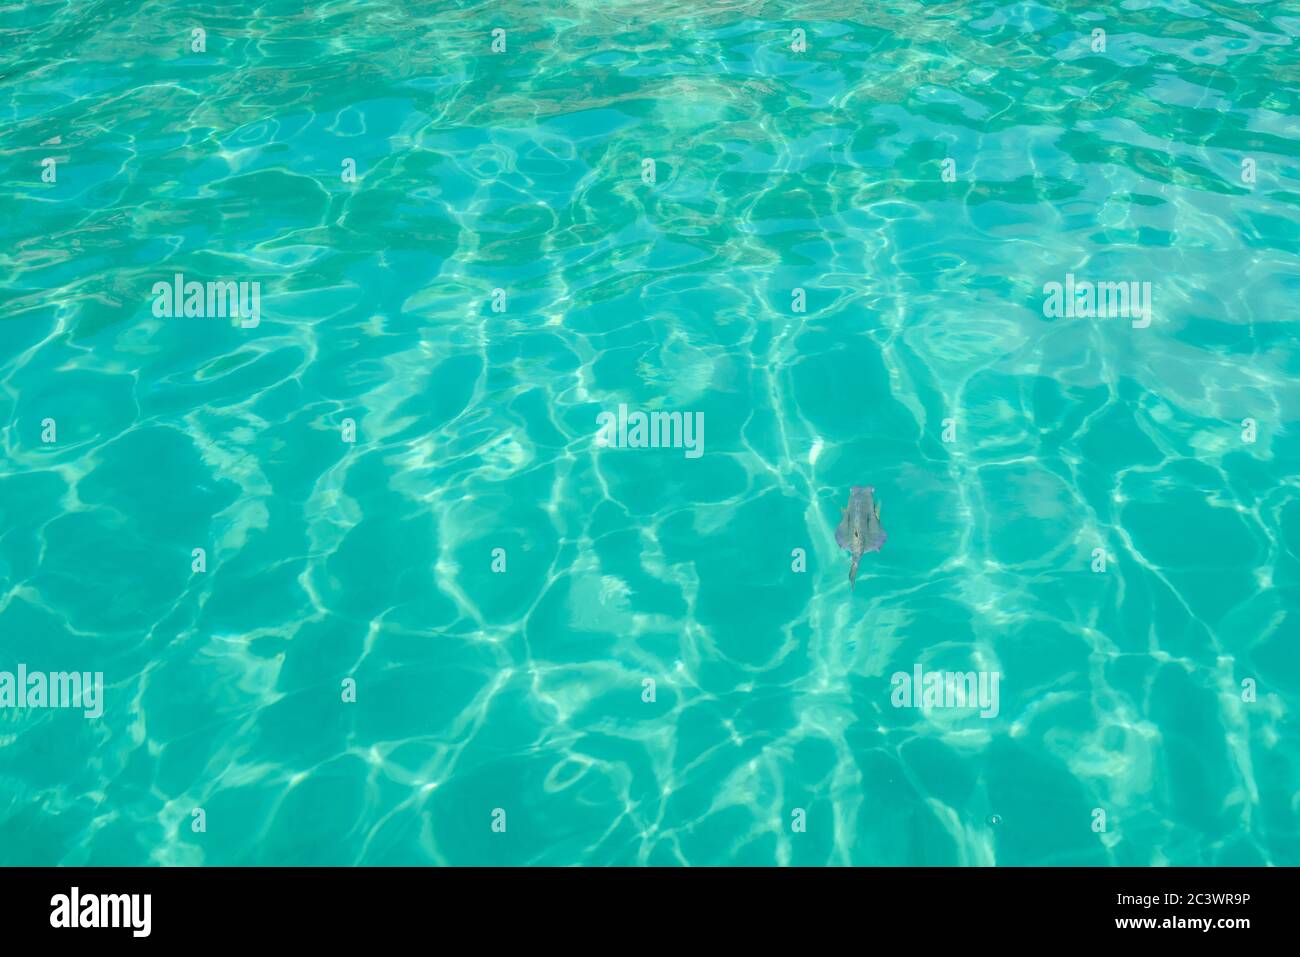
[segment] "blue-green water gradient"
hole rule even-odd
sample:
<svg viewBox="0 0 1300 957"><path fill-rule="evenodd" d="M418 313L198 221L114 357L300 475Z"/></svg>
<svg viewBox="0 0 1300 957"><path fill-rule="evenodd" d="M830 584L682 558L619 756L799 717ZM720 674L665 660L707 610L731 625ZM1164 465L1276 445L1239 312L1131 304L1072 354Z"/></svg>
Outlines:
<svg viewBox="0 0 1300 957"><path fill-rule="evenodd" d="M1189 865L1300 863L1300 226L1300 9L1293 2L683 2L231 2L44 0L0 5L0 668L104 673L103 717L58 708L0 708L0 864ZM998 713L893 707L891 676L917 668L999 675ZM703 414L704 453L597 446L597 416L619 409ZM186 280L260 282L260 322L155 314L154 284ZM1151 319L1044 315L1045 286L1067 279L1150 284ZM888 544L863 558L855 588L833 532L854 485L874 486Z"/></svg>

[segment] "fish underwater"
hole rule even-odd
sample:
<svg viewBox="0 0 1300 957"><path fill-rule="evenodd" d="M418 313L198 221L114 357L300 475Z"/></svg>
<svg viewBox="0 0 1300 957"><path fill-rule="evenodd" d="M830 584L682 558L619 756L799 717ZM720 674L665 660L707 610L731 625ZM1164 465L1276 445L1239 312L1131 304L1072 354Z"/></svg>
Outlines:
<svg viewBox="0 0 1300 957"><path fill-rule="evenodd" d="M880 521L880 506L874 500L874 487L853 486L850 490L849 505L842 510L842 520L836 530L835 537L838 545L849 550L852 556L849 575L851 590L855 585L855 580L860 560L863 554L874 551L880 551L887 538Z"/></svg>

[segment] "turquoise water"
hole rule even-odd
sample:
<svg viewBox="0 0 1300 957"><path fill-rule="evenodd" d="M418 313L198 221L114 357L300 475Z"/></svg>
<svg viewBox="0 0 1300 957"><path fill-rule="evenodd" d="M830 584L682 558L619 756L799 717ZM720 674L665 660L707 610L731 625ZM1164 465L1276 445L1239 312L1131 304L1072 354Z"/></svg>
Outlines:
<svg viewBox="0 0 1300 957"><path fill-rule="evenodd" d="M0 864L1300 864L1300 225L1300 6L1279 2L585 2L236 4L59 0L0 8L0 670L103 672L103 717L53 707L0 707ZM998 709L894 707L894 675L917 669L998 676ZM620 409L703 416L698 449L599 446L597 417ZM172 312L152 290L180 273L190 282L260 282L258 323ZM1080 281L1150 284L1149 314L1049 315L1047 286ZM856 485L874 487L888 544L863 558L855 587L833 532Z"/></svg>

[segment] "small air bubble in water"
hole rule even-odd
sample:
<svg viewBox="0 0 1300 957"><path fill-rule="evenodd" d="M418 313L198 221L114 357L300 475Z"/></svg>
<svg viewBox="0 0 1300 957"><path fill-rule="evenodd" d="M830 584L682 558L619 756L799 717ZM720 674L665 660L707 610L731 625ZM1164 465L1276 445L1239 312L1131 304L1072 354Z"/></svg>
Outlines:
<svg viewBox="0 0 1300 957"><path fill-rule="evenodd" d="M996 826L1001 823L1002 819L999 815L991 814L986 817L986 823L990 826Z"/></svg>

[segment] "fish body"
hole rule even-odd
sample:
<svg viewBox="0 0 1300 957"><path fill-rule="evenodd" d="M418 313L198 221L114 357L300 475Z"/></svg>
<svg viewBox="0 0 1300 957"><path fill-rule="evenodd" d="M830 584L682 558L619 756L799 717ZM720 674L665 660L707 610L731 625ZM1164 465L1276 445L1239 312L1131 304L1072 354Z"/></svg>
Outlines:
<svg viewBox="0 0 1300 957"><path fill-rule="evenodd" d="M852 557L849 576L851 589L854 585L861 556L867 552L880 551L887 538L880 521L880 507L874 500L874 487L853 486L850 491L848 506L842 510L842 519L836 530L836 540L838 545L849 550Z"/></svg>

